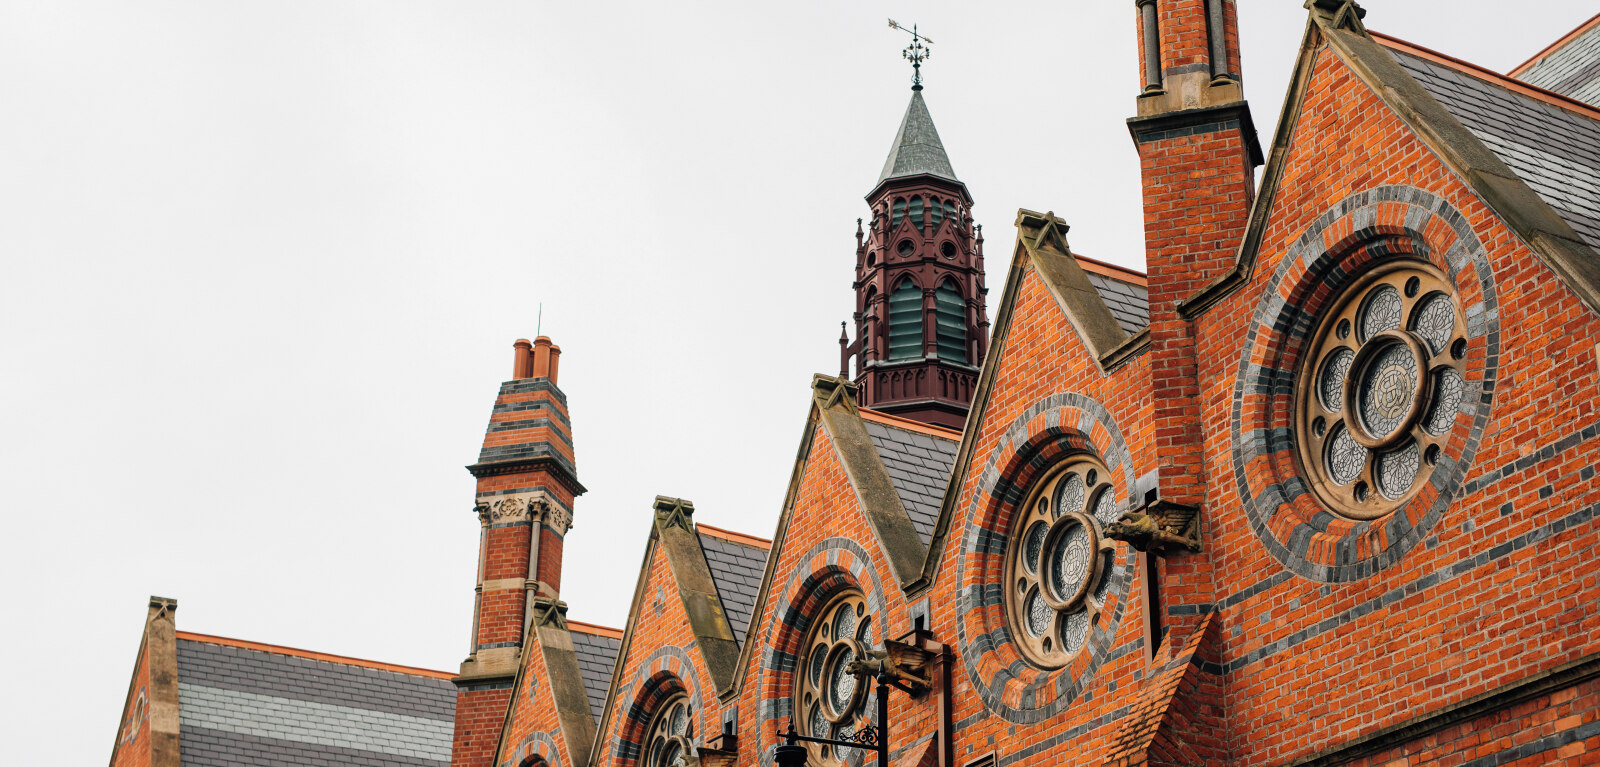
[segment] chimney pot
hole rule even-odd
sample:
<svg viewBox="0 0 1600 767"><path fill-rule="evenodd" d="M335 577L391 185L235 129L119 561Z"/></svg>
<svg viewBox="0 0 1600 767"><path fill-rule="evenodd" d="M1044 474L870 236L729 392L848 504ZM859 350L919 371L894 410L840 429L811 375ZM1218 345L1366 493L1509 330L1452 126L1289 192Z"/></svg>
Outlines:
<svg viewBox="0 0 1600 767"><path fill-rule="evenodd" d="M526 339L517 339L514 343L514 349L513 380L520 380L531 376L531 354L532 344Z"/></svg>
<svg viewBox="0 0 1600 767"><path fill-rule="evenodd" d="M531 377L551 379L552 384L556 382L558 364L557 360L560 353L559 347L555 347L547 336L538 336L533 343L531 373Z"/></svg>

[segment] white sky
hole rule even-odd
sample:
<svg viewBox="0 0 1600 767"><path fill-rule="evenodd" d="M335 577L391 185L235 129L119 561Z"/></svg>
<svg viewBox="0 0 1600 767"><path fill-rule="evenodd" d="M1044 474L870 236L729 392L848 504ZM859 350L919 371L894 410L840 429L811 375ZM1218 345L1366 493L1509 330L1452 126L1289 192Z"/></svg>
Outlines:
<svg viewBox="0 0 1600 767"><path fill-rule="evenodd" d="M150 594L179 598L179 628L449 670L467 653L477 529L469 475L514 338L533 335L540 301L546 333L565 349L560 382L570 399L581 479L588 487L567 542L565 595L575 619L619 625L625 618L656 493L694 499L699 521L771 537L800 435L812 372L836 372L838 324L852 308L853 233L910 93L902 39L883 19L917 22L935 41L925 94L957 173L970 186L987 233L992 305L1000 296L1019 206L1064 215L1079 253L1139 268L1142 242L1136 157L1125 127L1137 88L1133 3L1123 0L1016 5L963 2L619 3L491 2L50 2L0 2L0 337L5 373L0 379L0 572L11 602L0 643L8 668L0 727L11 764L96 764L108 756ZM1595 13L1594 0L1536 0L1509 14L1503 0L1368 0L1370 26L1504 72ZM1306 17L1299 0L1242 0L1245 83L1267 145Z"/></svg>

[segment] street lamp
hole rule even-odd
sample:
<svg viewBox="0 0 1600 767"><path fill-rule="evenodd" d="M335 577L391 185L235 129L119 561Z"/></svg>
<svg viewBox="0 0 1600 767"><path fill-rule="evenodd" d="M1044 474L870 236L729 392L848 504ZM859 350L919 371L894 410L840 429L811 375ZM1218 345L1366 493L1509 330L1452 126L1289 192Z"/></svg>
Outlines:
<svg viewBox="0 0 1600 767"><path fill-rule="evenodd" d="M889 752L887 718L888 706L888 691L891 678L886 672L876 675L876 696L877 708L875 724L858 729L847 739L838 740L800 735L794 729L792 716L787 731L782 734L785 743L776 747L774 754L777 767L806 767L807 750L798 743L806 742L860 749L877 752L877 767L889 767Z"/></svg>

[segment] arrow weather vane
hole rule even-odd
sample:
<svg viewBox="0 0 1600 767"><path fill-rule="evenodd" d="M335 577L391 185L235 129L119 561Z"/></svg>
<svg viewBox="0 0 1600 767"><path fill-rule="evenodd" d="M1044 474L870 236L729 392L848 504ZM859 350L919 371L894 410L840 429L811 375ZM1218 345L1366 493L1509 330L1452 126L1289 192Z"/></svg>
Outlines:
<svg viewBox="0 0 1600 767"><path fill-rule="evenodd" d="M888 19L889 28L910 32L914 42L903 50L903 57L912 63L914 68L913 87L914 92L922 90L920 68L923 61L931 56L931 50L924 46L924 42L930 45L934 43L930 38L920 35L915 24L911 30L906 30L893 19Z"/></svg>

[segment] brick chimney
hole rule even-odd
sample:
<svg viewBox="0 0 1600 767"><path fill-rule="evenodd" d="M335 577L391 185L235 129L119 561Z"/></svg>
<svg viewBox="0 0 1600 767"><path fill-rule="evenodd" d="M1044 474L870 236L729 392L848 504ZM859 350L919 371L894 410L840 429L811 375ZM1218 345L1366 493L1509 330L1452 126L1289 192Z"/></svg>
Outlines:
<svg viewBox="0 0 1600 767"><path fill-rule="evenodd" d="M1243 98L1235 0L1137 0L1141 78L1145 86L1137 99L1137 116L1127 121L1140 154L1143 186L1159 492L1162 500L1197 506L1203 505L1205 484L1196 353L1192 324L1178 312L1178 305L1231 268L1254 201L1254 168L1263 161L1248 105Z"/></svg>
<svg viewBox="0 0 1600 767"><path fill-rule="evenodd" d="M585 491L577 480L566 396L556 385L561 349L543 335L531 342L523 338L515 341L512 379L501 384L477 462L467 468L478 481L474 507L480 526L480 552L477 565L472 645L457 677L458 699L452 764L458 767L490 767L528 632L534 599L559 600L564 537L571 525L574 499Z"/></svg>

